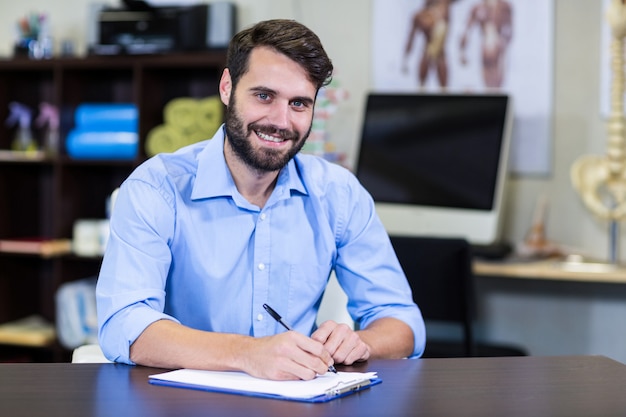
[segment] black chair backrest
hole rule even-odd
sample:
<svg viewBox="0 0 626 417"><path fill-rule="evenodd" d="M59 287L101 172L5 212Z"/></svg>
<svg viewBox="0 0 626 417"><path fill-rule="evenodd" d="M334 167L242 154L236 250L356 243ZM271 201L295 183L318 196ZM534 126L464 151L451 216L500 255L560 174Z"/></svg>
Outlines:
<svg viewBox="0 0 626 417"><path fill-rule="evenodd" d="M474 292L472 266L471 246L465 239L457 238L422 237L406 237L392 236L391 240L401 265L406 275L413 292L413 299L419 307L425 320L433 320L445 322L452 322L462 325L464 334L464 342L468 356L472 353L474 341L473 339L472 324L474 313Z"/></svg>

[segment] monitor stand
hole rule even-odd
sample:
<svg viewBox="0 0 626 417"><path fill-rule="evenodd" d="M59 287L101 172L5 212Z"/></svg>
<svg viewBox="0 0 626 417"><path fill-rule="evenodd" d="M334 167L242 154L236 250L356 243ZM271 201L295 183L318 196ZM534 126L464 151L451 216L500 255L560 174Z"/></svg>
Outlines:
<svg viewBox="0 0 626 417"><path fill-rule="evenodd" d="M495 242L491 244L471 244L472 254L474 258L482 259L487 260L501 260L509 256L512 252L512 247L509 243L503 242Z"/></svg>

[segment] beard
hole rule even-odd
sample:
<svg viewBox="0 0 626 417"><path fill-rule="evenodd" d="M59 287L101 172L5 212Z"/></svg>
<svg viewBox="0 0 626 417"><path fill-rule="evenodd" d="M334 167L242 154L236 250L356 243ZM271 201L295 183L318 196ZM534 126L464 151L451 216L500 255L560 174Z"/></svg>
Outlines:
<svg viewBox="0 0 626 417"><path fill-rule="evenodd" d="M301 150L304 145L306 140L310 133L312 124L308 128L307 132L303 135L296 131L276 128L275 126L262 124L253 122L244 127L244 123L237 110L234 94L232 94L225 115L225 128L228 140L236 156L252 169L261 172L273 172L281 169ZM286 152L268 148L254 149L252 142L249 138L255 131L271 135L277 135L284 140L288 140L293 141L293 146Z"/></svg>

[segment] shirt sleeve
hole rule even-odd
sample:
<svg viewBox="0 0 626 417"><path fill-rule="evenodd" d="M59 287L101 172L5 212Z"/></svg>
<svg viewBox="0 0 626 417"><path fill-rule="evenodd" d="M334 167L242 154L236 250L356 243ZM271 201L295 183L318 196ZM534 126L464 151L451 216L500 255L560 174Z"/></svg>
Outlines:
<svg viewBox="0 0 626 417"><path fill-rule="evenodd" d="M420 310L413 300L412 291L396 255L387 233L376 212L373 199L354 177L348 184L349 191L344 213L345 227L339 227L337 259L335 269L338 281L348 296L348 310L360 328L365 328L374 321L384 317L393 317L409 325L414 335L414 350L411 357L419 357L423 352L425 345L425 326Z"/></svg>
<svg viewBox="0 0 626 417"><path fill-rule="evenodd" d="M162 319L177 320L163 313L165 302L165 285L171 260L171 253L168 245L174 228L172 199L168 199L166 186L157 188L142 180L128 179L121 187L111 219L111 231L98 280L96 291L99 328L99 342L106 357L113 361L132 364L129 353L130 346L135 340L151 323Z"/></svg>

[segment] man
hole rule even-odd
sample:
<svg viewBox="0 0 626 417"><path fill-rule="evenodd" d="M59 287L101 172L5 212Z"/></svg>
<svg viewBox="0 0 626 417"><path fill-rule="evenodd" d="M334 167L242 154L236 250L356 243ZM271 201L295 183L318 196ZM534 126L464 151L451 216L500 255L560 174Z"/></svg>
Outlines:
<svg viewBox="0 0 626 417"><path fill-rule="evenodd" d="M313 156L297 154L311 129L316 94L330 79L333 67L316 35L300 24L286 20L264 21L235 35L229 47L226 67L219 83L219 95L227 106L226 121L211 140L189 146L171 154L160 154L145 162L121 185L111 220L111 233L97 285L99 340L106 357L115 361L161 367L243 371L257 377L273 379L311 379L326 372L333 363L349 364L371 358L397 358L421 355L425 341L423 321L383 227L376 215L371 198L348 170ZM316 314L330 273L333 268L349 299L349 311L362 330L355 331L331 320L315 327ZM286 331L263 310L264 303L274 308L296 331Z"/></svg>
<svg viewBox="0 0 626 417"><path fill-rule="evenodd" d="M482 37L482 66L483 80L485 87L497 89L501 88L504 80L506 52L513 36L512 8L509 2L505 0L483 0L471 9L465 30L460 40L461 60L463 65L468 64L465 51L468 43L469 33L474 25L479 26Z"/></svg>

